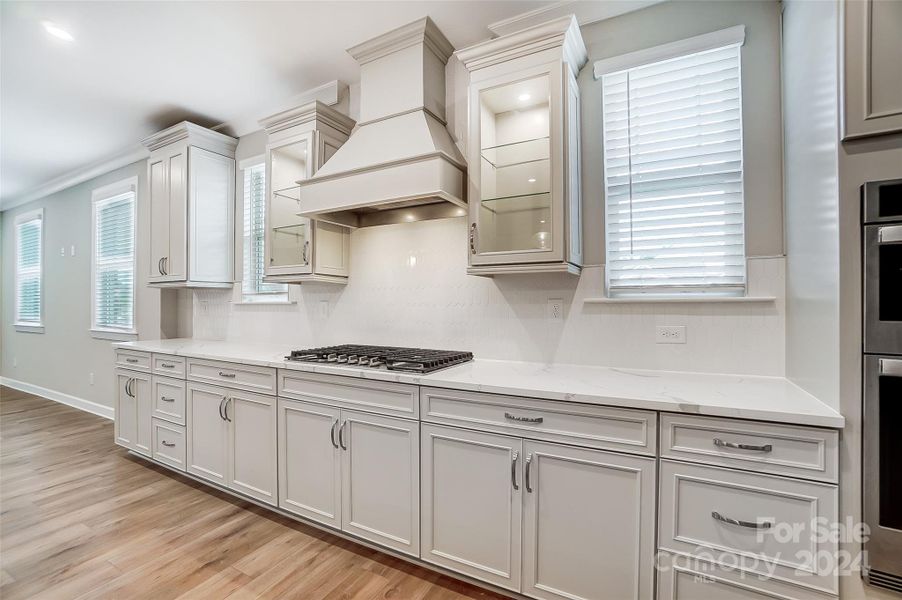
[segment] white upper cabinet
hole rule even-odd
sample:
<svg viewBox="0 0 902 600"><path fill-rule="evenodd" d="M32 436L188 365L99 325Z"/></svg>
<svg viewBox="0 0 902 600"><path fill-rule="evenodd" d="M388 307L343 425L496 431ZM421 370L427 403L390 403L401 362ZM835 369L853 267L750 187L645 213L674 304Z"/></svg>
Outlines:
<svg viewBox="0 0 902 600"><path fill-rule="evenodd" d="M844 51L844 81L843 140L898 132L902 131L902 45L899 38L899 26L902 21L902 3L876 0L858 0L843 3L845 36Z"/></svg>
<svg viewBox="0 0 902 600"><path fill-rule="evenodd" d="M487 275L523 272L580 272L582 259L580 188L579 92L575 76L587 60L587 53L576 20L571 16L472 46L457 53L469 73L469 273Z"/></svg>
<svg viewBox="0 0 902 600"><path fill-rule="evenodd" d="M234 154L237 139L183 121L142 141L151 152L148 161L148 180L150 204L150 232L151 258L149 268L149 284L162 287L230 287L233 282L233 248L235 165Z"/></svg>
<svg viewBox="0 0 902 600"><path fill-rule="evenodd" d="M260 120L267 133L266 161L265 270L264 281L299 283L306 281L346 283L349 272L349 229L336 225L298 216L300 195L297 182L308 179L329 159L348 138L354 125L353 120L320 102L316 101Z"/></svg>

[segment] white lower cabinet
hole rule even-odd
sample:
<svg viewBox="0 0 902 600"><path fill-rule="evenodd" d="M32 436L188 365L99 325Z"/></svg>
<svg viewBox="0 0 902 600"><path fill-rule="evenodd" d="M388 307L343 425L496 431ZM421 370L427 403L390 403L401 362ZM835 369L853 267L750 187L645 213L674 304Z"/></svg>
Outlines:
<svg viewBox="0 0 902 600"><path fill-rule="evenodd" d="M520 458L523 440L514 437L432 425L423 424L421 453L422 487L422 549L421 559L507 589L518 591L520 587L520 545L522 502Z"/></svg>
<svg viewBox="0 0 902 600"><path fill-rule="evenodd" d="M277 504L276 467L276 401L274 397L215 386L188 382L187 387L186 407L187 439L187 472L268 503Z"/></svg>
<svg viewBox="0 0 902 600"><path fill-rule="evenodd" d="M185 438L185 427L159 419L153 417L153 450L152 457L156 460L177 469L184 471L186 455Z"/></svg>
<svg viewBox="0 0 902 600"><path fill-rule="evenodd" d="M655 459L638 457L526 440L523 445L524 467L524 488L522 593L537 598L552 600L651 599L654 595L655 504Z"/></svg>
<svg viewBox="0 0 902 600"><path fill-rule="evenodd" d="M116 373L117 385L117 391L115 402L114 440L117 444L141 454L151 457L152 451L152 425L151 421L152 405L151 375L145 373L121 369L117 369Z"/></svg>
<svg viewBox="0 0 902 600"><path fill-rule="evenodd" d="M279 507L406 554L419 556L419 422L341 409L309 402L279 398Z"/></svg>

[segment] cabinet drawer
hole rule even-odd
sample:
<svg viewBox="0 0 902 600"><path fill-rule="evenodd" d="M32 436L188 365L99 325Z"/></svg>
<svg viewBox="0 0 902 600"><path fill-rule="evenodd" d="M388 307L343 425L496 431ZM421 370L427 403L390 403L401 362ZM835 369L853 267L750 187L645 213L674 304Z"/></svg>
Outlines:
<svg viewBox="0 0 902 600"><path fill-rule="evenodd" d="M822 528L837 521L837 486L826 484L662 460L660 466L659 546L663 549L693 556L706 556L723 565L738 565L750 572L768 576L772 570L774 578L826 593L837 594L837 576L824 556L835 557L837 543L823 534Z"/></svg>
<svg viewBox="0 0 902 600"><path fill-rule="evenodd" d="M661 456L670 458L804 478L833 482L838 481L838 432L834 430L791 426L737 420L665 414L661 415Z"/></svg>
<svg viewBox="0 0 902 600"><path fill-rule="evenodd" d="M185 381L154 375L153 380L153 396L152 417L181 425L185 425Z"/></svg>
<svg viewBox="0 0 902 600"><path fill-rule="evenodd" d="M279 369L279 396L327 404L346 408L416 419L419 415L419 386L347 377L319 374Z"/></svg>
<svg viewBox="0 0 902 600"><path fill-rule="evenodd" d="M656 451L656 412L597 406L424 387L421 391L421 420L437 423L486 430L529 438L604 449L611 449L634 453L654 455Z"/></svg>
<svg viewBox="0 0 902 600"><path fill-rule="evenodd" d="M155 374L184 379L185 377L185 358L171 355L159 354L153 354L152 359L152 369Z"/></svg>
<svg viewBox="0 0 902 600"><path fill-rule="evenodd" d="M122 349L116 349L116 366L128 369L143 371L151 371L151 353L145 352Z"/></svg>
<svg viewBox="0 0 902 600"><path fill-rule="evenodd" d="M154 418L152 421L153 425L153 447L152 458L182 471L186 471L186 454L185 427Z"/></svg>
<svg viewBox="0 0 902 600"><path fill-rule="evenodd" d="M802 588L796 585L742 571L736 568L725 568L696 558L662 552L658 556L658 600L836 600L835 596L820 593Z"/></svg>
<svg viewBox="0 0 902 600"><path fill-rule="evenodd" d="M194 381L208 383L272 395L276 394L276 369L267 367L252 366L233 363L205 360L189 358L187 362L187 378Z"/></svg>

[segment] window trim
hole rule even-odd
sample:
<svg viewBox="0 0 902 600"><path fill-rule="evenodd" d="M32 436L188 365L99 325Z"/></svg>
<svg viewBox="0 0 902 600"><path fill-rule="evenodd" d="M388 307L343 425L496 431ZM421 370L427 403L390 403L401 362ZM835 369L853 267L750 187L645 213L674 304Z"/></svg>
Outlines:
<svg viewBox="0 0 902 600"><path fill-rule="evenodd" d="M44 207L18 214L14 220L14 288L13 292L15 296L13 322L14 328L17 332L28 333L44 333L44 300L45 296L43 283L44 265L44 244L45 240L44 229ZM37 322L19 321L20 281L19 261L20 235L19 225L36 219L40 221L39 265L38 269L40 285L40 320Z"/></svg>
<svg viewBox="0 0 902 600"><path fill-rule="evenodd" d="M628 302L634 300L662 303L670 301L685 301L690 302L694 299L731 300L748 297L747 256L745 245L746 204L743 192L743 253L745 280L743 284L714 284L702 287L672 286L652 286L620 287L613 289L609 286L608 263L607 220L607 178L606 173L601 187L605 190L603 231L605 238L604 288L603 298L611 302ZM593 65L594 79L599 80L606 76L648 65L708 51L731 47L741 48L745 41L745 24L727 28L672 42L596 61ZM740 112L740 154L744 155L745 122ZM739 54L740 104L742 100L742 54L740 50ZM741 176L743 190L745 186L745 166L743 161ZM601 157L604 163L604 149ZM602 138L605 129L602 125Z"/></svg>
<svg viewBox="0 0 902 600"><path fill-rule="evenodd" d="M137 262L138 236L137 217L138 191L138 179L136 175L92 190L91 245L91 284L90 288L91 322L90 333L93 338L116 341L132 341L138 338L136 321L137 313ZM96 257L97 233L97 207L99 203L127 193L134 194L132 205L132 214L135 236L132 261L133 277L132 310L132 327L128 329L112 327L98 326L96 319L96 274L97 270Z"/></svg>

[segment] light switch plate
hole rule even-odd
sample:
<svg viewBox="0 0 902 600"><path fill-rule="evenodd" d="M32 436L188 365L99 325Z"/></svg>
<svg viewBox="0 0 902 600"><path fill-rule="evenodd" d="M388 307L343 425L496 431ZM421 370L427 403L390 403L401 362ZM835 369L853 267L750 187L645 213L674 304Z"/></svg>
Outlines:
<svg viewBox="0 0 902 600"><path fill-rule="evenodd" d="M656 344L686 344L686 326L658 326L656 329Z"/></svg>
<svg viewBox="0 0 902 600"><path fill-rule="evenodd" d="M554 321L562 321L564 317L564 309L563 300L559 298L549 298L547 301L546 315L547 319Z"/></svg>

